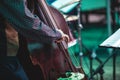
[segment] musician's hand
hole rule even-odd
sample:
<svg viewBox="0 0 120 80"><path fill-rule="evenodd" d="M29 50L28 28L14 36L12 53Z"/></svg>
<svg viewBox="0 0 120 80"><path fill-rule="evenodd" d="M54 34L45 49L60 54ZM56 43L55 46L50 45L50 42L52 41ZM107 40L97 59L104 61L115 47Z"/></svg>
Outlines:
<svg viewBox="0 0 120 80"><path fill-rule="evenodd" d="M54 42L59 43L64 40L64 41L68 42L69 40L69 36L68 35L63 33L63 30L62 32L60 29L56 31L59 31L61 33L62 37Z"/></svg>

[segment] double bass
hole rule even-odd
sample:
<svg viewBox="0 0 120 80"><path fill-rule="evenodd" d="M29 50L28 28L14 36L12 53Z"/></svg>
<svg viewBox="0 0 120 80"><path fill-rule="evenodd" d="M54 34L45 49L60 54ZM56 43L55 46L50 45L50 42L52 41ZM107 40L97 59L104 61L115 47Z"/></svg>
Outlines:
<svg viewBox="0 0 120 80"><path fill-rule="evenodd" d="M41 70L42 75L43 75L42 79L39 80L59 80L63 79L74 78L72 77L77 78L72 80L86 80L84 71L83 71L82 67L78 68L77 68L73 65L69 55L69 53L67 49L68 48L67 46L67 42L65 41L63 41L59 43L52 42L54 43L48 44L42 44L45 46L40 50L41 51L36 53L38 54L34 54L30 56L33 63L34 64L39 66ZM42 21L53 29L60 29L66 34L70 37L70 41L74 40L74 39L71 33L65 20L63 16L59 11L52 7L48 5L47 4L45 0L35 0L34 3L34 9L35 7L34 13L37 14L40 19L42 19Z"/></svg>

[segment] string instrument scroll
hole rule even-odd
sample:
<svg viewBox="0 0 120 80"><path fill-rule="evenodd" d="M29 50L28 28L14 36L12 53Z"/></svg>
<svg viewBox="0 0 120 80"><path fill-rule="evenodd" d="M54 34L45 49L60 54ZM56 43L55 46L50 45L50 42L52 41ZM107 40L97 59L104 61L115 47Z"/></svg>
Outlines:
<svg viewBox="0 0 120 80"><path fill-rule="evenodd" d="M82 70L78 71L78 69L73 65L71 60L67 49L67 45L66 41L63 41L59 43L58 44L54 43L56 47L53 47L52 42L51 45L45 45L45 46L42 52L39 53L39 56L31 56L32 61L36 61L37 63L40 67L42 71L43 75L43 80L56 80L61 77L66 77L66 73L69 72L73 72L74 76L76 72L78 76L79 72L85 74L83 73L85 72L81 69ZM60 29L66 34L70 37L70 41L72 41L74 39L71 34L66 22L62 15L63 14L60 14L57 10L52 7L48 6L45 1L46 0L37 0L35 3L36 9L37 10L35 10L38 16L43 19L44 22L53 29ZM81 76L79 80L84 77L82 76L84 75L79 75ZM47 50L49 47L49 53ZM40 14L42 15L39 15Z"/></svg>

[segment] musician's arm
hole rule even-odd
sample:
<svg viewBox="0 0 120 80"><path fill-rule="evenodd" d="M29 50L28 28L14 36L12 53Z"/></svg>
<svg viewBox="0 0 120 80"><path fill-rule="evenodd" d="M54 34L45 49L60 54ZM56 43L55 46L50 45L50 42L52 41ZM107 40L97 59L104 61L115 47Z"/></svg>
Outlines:
<svg viewBox="0 0 120 80"><path fill-rule="evenodd" d="M0 13L8 22L12 24L15 29L24 36L28 38L36 40L36 41L46 43L47 40L47 44L48 43L54 40L61 38L61 33L60 35L59 31L54 30L49 27L46 25L41 21L40 20L39 18L31 13L26 6L25 1L23 0L0 0Z"/></svg>

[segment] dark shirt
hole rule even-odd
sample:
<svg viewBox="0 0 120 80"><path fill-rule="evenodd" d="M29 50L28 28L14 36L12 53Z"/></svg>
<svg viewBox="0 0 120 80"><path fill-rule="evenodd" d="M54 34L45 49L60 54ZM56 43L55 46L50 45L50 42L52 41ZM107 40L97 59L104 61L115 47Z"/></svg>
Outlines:
<svg viewBox="0 0 120 80"><path fill-rule="evenodd" d="M37 15L32 14L28 8L27 7L25 3L26 3L26 0L0 0L0 15L2 15L7 21L13 25L14 29L24 36L25 37L29 39L33 39L37 41L38 42L45 43L49 43L57 39L61 38L61 34L57 31L52 29L48 26L43 23L38 17Z"/></svg>

